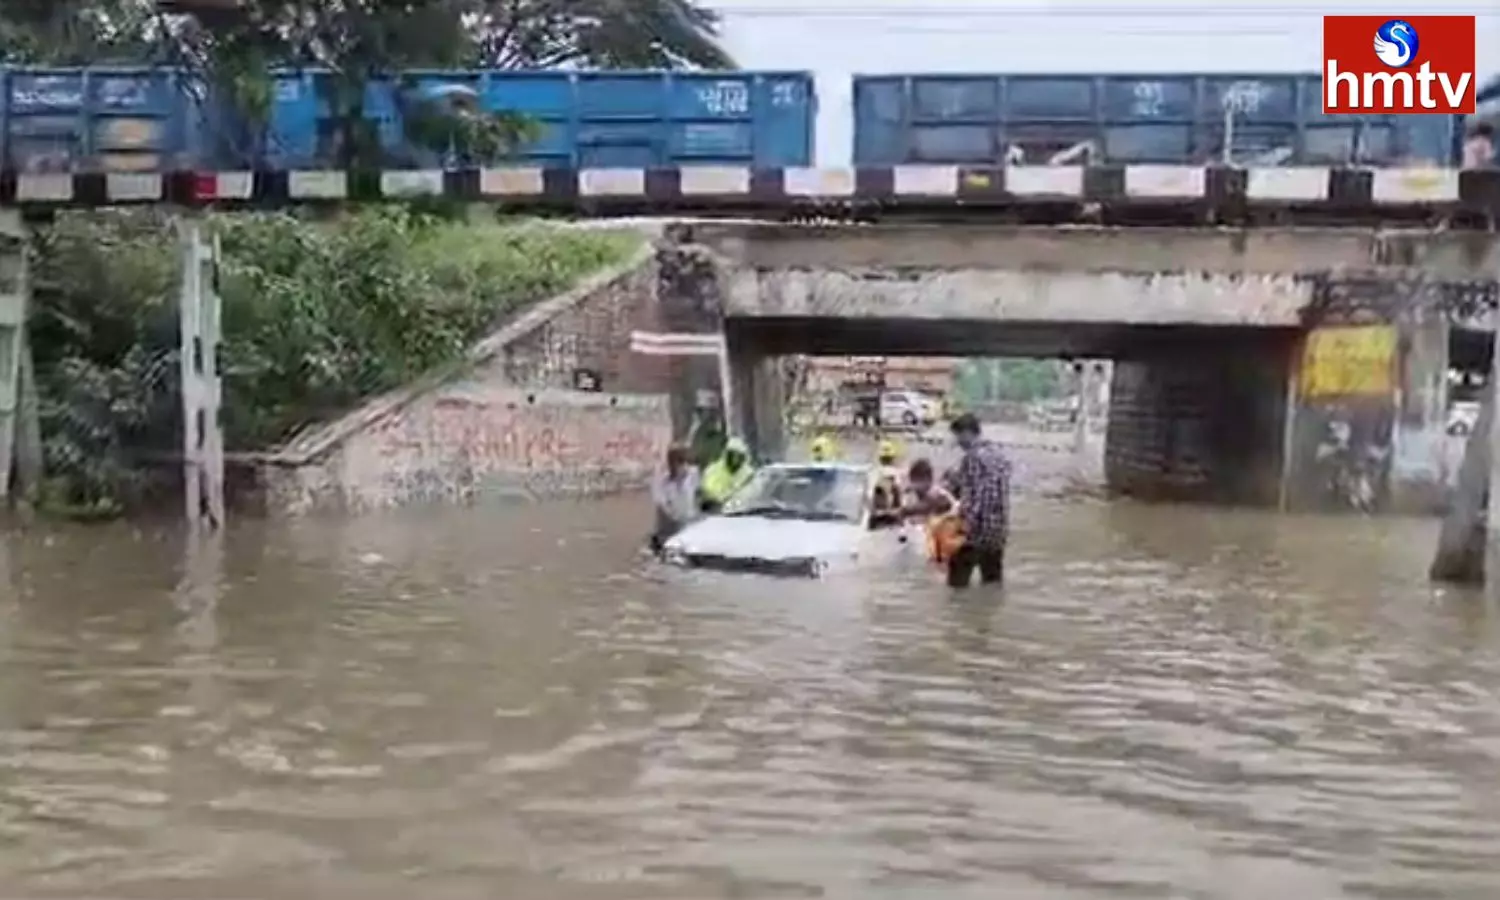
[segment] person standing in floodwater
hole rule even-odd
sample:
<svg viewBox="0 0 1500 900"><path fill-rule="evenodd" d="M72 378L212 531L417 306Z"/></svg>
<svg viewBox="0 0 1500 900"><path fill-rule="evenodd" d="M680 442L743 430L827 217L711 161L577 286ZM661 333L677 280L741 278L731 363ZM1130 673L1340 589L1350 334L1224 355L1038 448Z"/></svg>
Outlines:
<svg viewBox="0 0 1500 900"><path fill-rule="evenodd" d="M701 469L705 469L721 457L725 450L729 439L721 410L716 406L706 403L700 403L694 414L694 421L688 441L691 451L691 463Z"/></svg>
<svg viewBox="0 0 1500 900"><path fill-rule="evenodd" d="M750 461L749 448L741 438L731 438L727 443L723 454L703 471L699 489L700 507L704 513L717 513L725 501L748 482L756 471Z"/></svg>
<svg viewBox="0 0 1500 900"><path fill-rule="evenodd" d="M956 588L969 586L977 567L982 583L990 584L1002 582L1009 527L1009 495L1011 464L998 445L983 438L980 422L973 414L965 413L952 420L951 431L964 454L953 475L953 489L958 499L964 542L947 561L948 585Z"/></svg>
<svg viewBox="0 0 1500 900"><path fill-rule="evenodd" d="M664 544L698 515L699 472L691 463L689 450L684 446L675 445L668 449L664 468L653 481L652 496L655 514L655 524L650 540L650 547L653 552L660 553Z"/></svg>

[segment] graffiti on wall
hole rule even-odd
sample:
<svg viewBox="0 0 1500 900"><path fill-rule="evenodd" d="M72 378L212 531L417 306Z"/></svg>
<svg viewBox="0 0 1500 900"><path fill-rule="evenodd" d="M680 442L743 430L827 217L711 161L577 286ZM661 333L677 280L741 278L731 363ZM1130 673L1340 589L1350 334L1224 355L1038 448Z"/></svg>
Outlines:
<svg viewBox="0 0 1500 900"><path fill-rule="evenodd" d="M1425 243L1413 235L1389 234L1378 240L1376 264L1402 268L1326 274L1314 279L1312 300L1303 311L1303 322L1311 330L1298 371L1300 382L1288 499L1304 507L1315 505L1304 497L1317 497L1320 504L1348 510L1393 503L1409 506L1420 497L1437 496L1456 465L1446 434L1448 326L1482 327L1492 321L1500 304L1500 286L1492 279L1443 279L1421 268Z"/></svg>
<svg viewBox="0 0 1500 900"><path fill-rule="evenodd" d="M1296 464L1293 471L1293 494L1298 508L1371 514L1380 511L1388 504L1392 456L1395 410L1387 399L1377 398L1306 406L1299 413L1294 434Z"/></svg>
<svg viewBox="0 0 1500 900"><path fill-rule="evenodd" d="M520 470L530 472L552 472L596 468L625 468L635 466L654 466L665 452L666 435L628 410L615 410L603 403L596 405L548 405L506 402L498 403L467 397L438 398L428 409L392 419L379 434L380 455L389 460L405 457L457 461L481 471Z"/></svg>

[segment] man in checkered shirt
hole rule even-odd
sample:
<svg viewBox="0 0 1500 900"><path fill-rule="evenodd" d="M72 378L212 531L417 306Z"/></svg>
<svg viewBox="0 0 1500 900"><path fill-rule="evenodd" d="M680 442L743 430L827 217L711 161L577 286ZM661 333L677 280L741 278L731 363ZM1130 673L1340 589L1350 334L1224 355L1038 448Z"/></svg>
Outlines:
<svg viewBox="0 0 1500 900"><path fill-rule="evenodd" d="M979 570L981 583L990 584L1002 581L1009 527L1009 492L1012 466L998 445L983 438L981 426L975 415L965 413L951 423L951 430L964 454L952 475L950 487L957 496L966 541L948 562L948 584L952 587L970 586L975 568Z"/></svg>

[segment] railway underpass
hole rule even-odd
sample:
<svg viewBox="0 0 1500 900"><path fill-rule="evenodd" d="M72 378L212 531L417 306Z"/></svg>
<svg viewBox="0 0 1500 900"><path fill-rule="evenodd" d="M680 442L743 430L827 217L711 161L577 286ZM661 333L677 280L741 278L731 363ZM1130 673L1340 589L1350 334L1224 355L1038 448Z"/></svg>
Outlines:
<svg viewBox="0 0 1500 900"><path fill-rule="evenodd" d="M781 225L724 223L679 229L677 240L714 260L719 272L705 298L705 281L664 288L663 311L693 310L698 328L723 329L731 360L734 423L764 452L777 455L785 445L778 358L789 354L1105 358L1115 360L1105 466L1108 487L1116 492L1161 499L1242 503L1300 510L1430 512L1442 507L1447 488L1449 369L1488 349L1500 252L1489 234L1354 229L1035 228L995 225Z"/></svg>

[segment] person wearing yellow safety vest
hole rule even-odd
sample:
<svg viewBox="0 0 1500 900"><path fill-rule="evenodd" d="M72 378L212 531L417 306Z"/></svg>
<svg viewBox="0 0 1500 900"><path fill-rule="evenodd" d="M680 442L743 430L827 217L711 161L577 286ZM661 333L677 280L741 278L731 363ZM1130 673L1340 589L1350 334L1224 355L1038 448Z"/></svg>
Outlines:
<svg viewBox="0 0 1500 900"><path fill-rule="evenodd" d="M741 438L732 438L727 442L723 454L704 470L699 481L700 503L703 512L717 512L726 500L746 484L754 474L754 467L750 461L749 448Z"/></svg>
<svg viewBox="0 0 1500 900"><path fill-rule="evenodd" d="M834 462L837 458L837 450L831 437L827 434L816 437L810 447L810 457L813 462Z"/></svg>
<svg viewBox="0 0 1500 900"><path fill-rule="evenodd" d="M903 501L902 474L898 468L899 450L892 440L882 440L877 449L877 463L872 514L876 525L897 524L901 521L900 511Z"/></svg>

